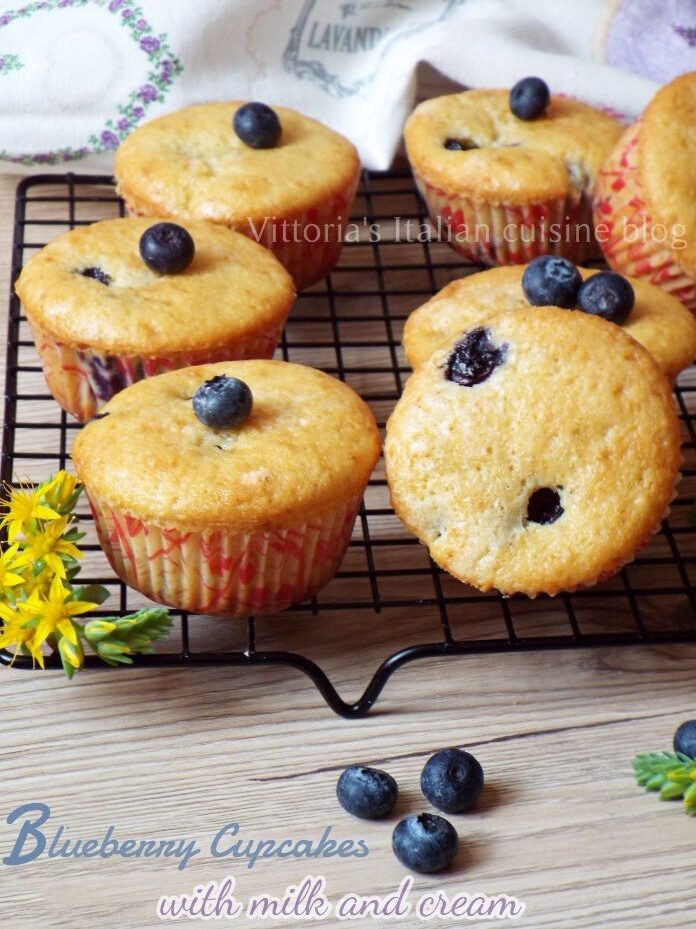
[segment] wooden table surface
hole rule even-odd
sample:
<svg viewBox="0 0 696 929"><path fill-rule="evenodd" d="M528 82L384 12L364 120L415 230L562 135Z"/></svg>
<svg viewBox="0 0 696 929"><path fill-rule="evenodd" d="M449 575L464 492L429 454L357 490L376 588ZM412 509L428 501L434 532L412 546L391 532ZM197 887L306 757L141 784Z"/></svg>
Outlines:
<svg viewBox="0 0 696 929"><path fill-rule="evenodd" d="M454 867L443 876L415 878L413 898L427 890L516 895L527 908L517 925L530 929L663 929L693 925L696 820L636 788L630 762L636 751L668 749L677 723L694 715L695 646L669 646L496 655L419 663L397 672L375 712L363 721L344 721L330 714L307 679L288 669L216 669L82 674L69 684L61 675L2 671L2 711L5 733L0 743L0 857L8 854L18 831L4 820L20 804L42 802L51 807L48 837L64 824L64 838L100 838L112 823L118 838L195 838L203 850L182 873L171 860L46 859L15 867L0 865L0 925L9 929L82 929L143 929L160 925L154 909L160 895L192 892L195 886L234 875L241 899L260 892L276 893L308 874L324 874L332 902L348 891L385 894L397 887L405 874L389 849L396 816L426 808L417 786L423 762L436 749L455 744L473 750L486 769L487 785L476 810L453 818L463 843ZM318 839L328 825L336 838L365 838L371 853L363 859L261 859L252 870L242 862L215 860L208 853L211 837L228 822L238 822L244 839ZM377 616L367 644L354 641L349 626L321 631L312 641L313 654L335 674L345 695L358 695L370 670L397 646L400 633L392 619ZM402 790L397 812L386 824L353 820L336 805L333 787L342 767L355 762L380 764L397 778ZM0 179L0 292L7 292L14 179ZM398 624L418 627L418 615L402 615ZM292 648L302 649L306 633L293 632ZM411 927L427 924L410 916L399 924ZM464 925L459 921L432 920L431 926ZM361 919L359 926L384 924Z"/></svg>

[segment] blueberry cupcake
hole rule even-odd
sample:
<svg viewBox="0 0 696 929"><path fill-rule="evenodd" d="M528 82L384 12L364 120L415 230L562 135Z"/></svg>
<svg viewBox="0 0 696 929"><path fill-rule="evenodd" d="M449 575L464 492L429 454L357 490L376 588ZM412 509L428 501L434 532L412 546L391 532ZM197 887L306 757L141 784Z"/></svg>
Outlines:
<svg viewBox="0 0 696 929"><path fill-rule="evenodd" d="M272 108L260 103L229 102L194 105L156 119L133 131L116 152L115 169L119 192L131 213L138 215L207 220L239 230L272 250L294 278L297 289L304 289L328 273L337 262L341 247L343 225L347 222L359 178L360 164L356 149L347 139L315 120L283 107Z"/></svg>
<svg viewBox="0 0 696 929"><path fill-rule="evenodd" d="M524 262L545 253L563 255L577 262L600 252L593 231L591 202L594 182L602 161L621 133L620 123L600 111L576 100L551 94L539 78L525 78L510 91L479 88L422 102L408 119L404 133L407 153L417 184L432 217L448 243L466 259L489 264L511 264Z"/></svg>
<svg viewBox="0 0 696 929"><path fill-rule="evenodd" d="M657 285L678 298L692 310L696 310L696 207L694 196L696 185L696 141L692 129L696 115L696 71L679 77L659 90L639 120L627 129L606 159L599 173L595 193L595 216L598 237L607 261L614 269Z"/></svg>
<svg viewBox="0 0 696 929"><path fill-rule="evenodd" d="M438 349L411 377L388 423L385 456L392 502L398 516L429 549L434 561L460 580L484 591L494 588L504 594L554 594L592 584L615 573L634 556L656 530L674 494L680 461L680 429L669 383L649 352L617 326L596 316L550 307L531 307L495 314Z"/></svg>
<svg viewBox="0 0 696 929"><path fill-rule="evenodd" d="M157 602L188 611L235 616L279 611L316 593L335 573L347 546L362 496L381 449L376 423L367 405L345 384L312 368L280 361L250 360L185 368L134 384L114 397L78 435L73 450L73 462L89 498L101 543L116 573L129 585Z"/></svg>
<svg viewBox="0 0 696 929"><path fill-rule="evenodd" d="M57 238L32 257L15 284L30 324L49 388L61 407L81 421L89 419L113 394L141 378L189 365L231 359L272 357L294 297L293 280L270 252L244 236L222 226L195 220L180 224L125 217L80 227Z"/></svg>
<svg viewBox="0 0 696 929"><path fill-rule="evenodd" d="M530 302L522 286L527 264L490 269L453 281L410 315L405 325L403 337L404 350L408 363L415 368L422 364L437 347L466 329L479 325L491 314L505 310L520 310L529 307ZM690 365L696 355L696 319L677 299L658 287L645 281L628 278L630 307L621 308L617 299L613 318L626 332L642 344L653 356L672 383L681 371ZM578 267L578 282L592 279L617 284L614 275ZM539 299L545 303L559 299L557 294L541 294ZM581 309L577 295L571 297L571 307ZM581 298L584 302L588 292L584 290Z"/></svg>

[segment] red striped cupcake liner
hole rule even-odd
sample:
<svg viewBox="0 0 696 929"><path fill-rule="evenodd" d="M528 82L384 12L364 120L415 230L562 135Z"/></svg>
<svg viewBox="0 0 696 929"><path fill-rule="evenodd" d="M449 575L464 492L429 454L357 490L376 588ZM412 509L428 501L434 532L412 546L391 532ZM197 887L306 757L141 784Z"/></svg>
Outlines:
<svg viewBox="0 0 696 929"><path fill-rule="evenodd" d="M239 230L269 249L292 276L298 291L305 289L328 275L338 262L342 248L345 228L355 196L359 179L359 172L348 187L316 206L289 218L268 220L263 224L249 223Z"/></svg>
<svg viewBox="0 0 696 929"><path fill-rule="evenodd" d="M662 224L656 223L646 207L640 174L638 145L641 124L639 120L627 129L599 172L595 189L595 219L598 237L605 257L610 266L621 273L645 280L660 287L678 298L691 310L696 310L696 281L680 267L674 250L667 242L681 239L676 228L669 230Z"/></svg>
<svg viewBox="0 0 696 929"><path fill-rule="evenodd" d="M107 354L88 348L77 348L63 343L35 326L32 331L49 390L61 407L81 422L87 421L115 394L136 381L175 369L200 364L254 358L271 358L279 341L283 325L275 325L272 329L264 330L234 344L205 350L161 356Z"/></svg>
<svg viewBox="0 0 696 929"><path fill-rule="evenodd" d="M492 204L463 196L453 196L427 182L424 178L414 175L417 186L426 204L431 217L446 242L458 253L471 262L499 265L527 263L539 255L550 254L560 255L578 263L600 254L600 248L594 236L591 198L583 191L561 199L556 198L524 205L504 203Z"/></svg>
<svg viewBox="0 0 696 929"><path fill-rule="evenodd" d="M234 617L277 612L306 599L322 588L336 573L349 542L361 499L355 496L305 521L280 528L266 527L246 533L235 533L221 529L187 532L159 527L113 509L90 493L90 502L100 542L114 570L125 583L154 601L187 611Z"/></svg>

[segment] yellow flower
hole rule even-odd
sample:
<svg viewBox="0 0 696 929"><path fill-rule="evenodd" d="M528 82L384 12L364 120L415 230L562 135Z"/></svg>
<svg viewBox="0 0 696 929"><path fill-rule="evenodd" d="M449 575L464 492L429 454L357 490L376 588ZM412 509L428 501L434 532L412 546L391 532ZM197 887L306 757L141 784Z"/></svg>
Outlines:
<svg viewBox="0 0 696 929"><path fill-rule="evenodd" d="M19 544L13 544L0 554L0 596L5 589L14 587L25 582L25 578L14 570L17 566L16 560L19 549Z"/></svg>
<svg viewBox="0 0 696 929"><path fill-rule="evenodd" d="M34 633L33 643L35 647L39 647L51 636L58 634L64 636L72 644L77 647L79 641L78 634L72 621L73 616L94 610L94 604L83 601L69 600L70 592L63 585L60 579L57 575L52 581L48 597L44 597L36 593L22 604L23 611L31 616L39 617L39 621Z"/></svg>
<svg viewBox="0 0 696 929"><path fill-rule="evenodd" d="M30 564L41 561L51 569L57 577L62 579L66 577L65 565L60 557L61 554L77 559L84 555L75 544L62 538L63 534L69 529L70 523L68 516L62 516L49 523L32 534L17 561L18 565Z"/></svg>
<svg viewBox="0 0 696 929"><path fill-rule="evenodd" d="M61 517L57 512L42 502L44 492L42 488L29 489L23 487L15 489L6 484L8 499L0 504L6 511L0 523L0 528L8 526L8 539L11 543L21 531L26 531L32 521L39 520L57 520Z"/></svg>
<svg viewBox="0 0 696 929"><path fill-rule="evenodd" d="M14 648L15 652L10 663L12 666L17 655L23 647L29 651L34 662L44 668L44 659L39 645L35 645L35 630L31 624L31 618L23 611L24 603L18 604L18 609L12 609L4 603L0 603L0 617L2 621L0 628L0 648Z"/></svg>
<svg viewBox="0 0 696 929"><path fill-rule="evenodd" d="M53 478L41 485L37 490L41 492L47 505L54 510L60 511L62 507L66 505L74 492L77 485L77 478L64 470L60 470Z"/></svg>
<svg viewBox="0 0 696 929"><path fill-rule="evenodd" d="M21 564L21 569L23 581L21 591L28 597L36 591L43 594L47 593L54 575L53 571L49 567L45 566L39 571L35 573L35 565L32 563ZM16 589L11 592L16 595Z"/></svg>

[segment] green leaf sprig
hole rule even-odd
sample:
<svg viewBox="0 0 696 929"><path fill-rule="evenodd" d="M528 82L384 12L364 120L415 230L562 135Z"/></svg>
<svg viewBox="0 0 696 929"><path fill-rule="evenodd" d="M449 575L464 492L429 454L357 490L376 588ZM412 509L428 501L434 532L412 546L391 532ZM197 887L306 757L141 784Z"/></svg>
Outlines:
<svg viewBox="0 0 696 929"><path fill-rule="evenodd" d="M696 816L696 760L680 753L658 752L638 755L633 762L633 768L638 784L649 791L659 792L661 800L670 800L683 799L685 813Z"/></svg>
<svg viewBox="0 0 696 929"><path fill-rule="evenodd" d="M171 627L171 618L164 608L149 608L127 616L92 620L84 625L84 635L92 650L106 663L113 666L133 663L130 655L134 653L149 654L154 651L153 643L167 635Z"/></svg>

